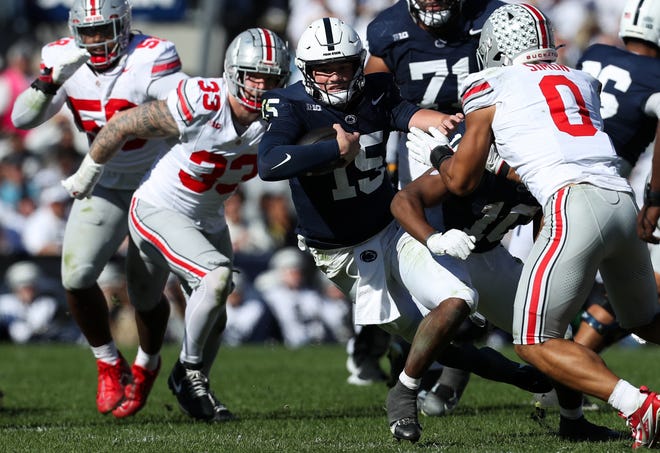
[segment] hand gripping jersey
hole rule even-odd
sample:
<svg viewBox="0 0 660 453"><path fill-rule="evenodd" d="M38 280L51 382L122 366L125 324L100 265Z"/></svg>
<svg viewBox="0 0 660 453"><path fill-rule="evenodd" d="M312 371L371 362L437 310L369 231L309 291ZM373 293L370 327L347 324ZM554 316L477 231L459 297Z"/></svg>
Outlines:
<svg viewBox="0 0 660 453"><path fill-rule="evenodd" d="M472 0L464 2L459 20L451 24L442 38L434 36L417 25L411 17L405 0L399 0L396 4L382 11L367 27L367 39L369 51L372 55L382 58L395 77L403 98L424 108L430 108L449 113L460 112L459 86L468 74L477 71L476 51L482 26L491 12L505 3L494 0Z"/></svg>
<svg viewBox="0 0 660 453"><path fill-rule="evenodd" d="M98 132L116 112L128 109L154 99L164 98L165 94L176 87L176 82L186 75L180 73L181 63L173 43L154 37L141 34L132 35L127 51L114 68L104 72L96 72L87 65L81 66L62 86L53 100L54 104L66 101L72 112L78 128L87 133L90 143ZM109 188L122 189L134 189L144 173L151 165L154 159L166 146L164 140L152 140L136 139L127 141L116 155L107 164L99 184ZM48 67L52 66L51 59L56 58L63 46L76 47L73 38L64 38L46 45L42 50L42 64ZM152 84L156 80L179 72L180 77L173 77L170 85L155 88ZM121 176L127 174L136 176Z"/></svg>
<svg viewBox="0 0 660 453"><path fill-rule="evenodd" d="M655 114L648 113L647 104L652 96L660 97L660 59L638 55L622 49L601 44L595 44L587 49L576 66L598 78L603 87L601 95L601 113L604 123L604 130L611 138L617 154L634 166L640 156L655 137L657 122Z"/></svg>
<svg viewBox="0 0 660 453"><path fill-rule="evenodd" d="M410 119L419 108L402 100L390 74L379 73L366 76L365 88L345 112L317 102L308 95L300 82L284 89L269 91L264 97L264 111L270 125L259 147L259 175L266 180L279 180L288 179L298 218L298 233L306 238L308 246L324 249L344 247L361 243L380 231L393 220L389 207L394 191L386 171L385 156L387 139L391 130L407 130ZM361 150L356 159L344 168L338 168L327 174L312 176L305 175L312 168L339 159L337 140L302 146L293 146L307 131L330 126L337 122L348 132L359 132Z"/></svg>
<svg viewBox="0 0 660 453"><path fill-rule="evenodd" d="M180 140L157 161L133 196L154 206L176 211L192 219L205 231L215 233L224 227L223 203L234 191L239 183L249 180L257 174L256 162L257 145L265 131L265 121L254 121L240 136L236 131L233 124L227 85L223 78L190 78L180 82L178 88L167 97L168 106L179 127Z"/></svg>
<svg viewBox="0 0 660 453"><path fill-rule="evenodd" d="M602 120L599 114L600 102L598 94L599 82L588 74L556 63L547 64L523 64L504 67L491 68L468 76L462 91L463 108L466 115L475 110L494 105L496 110L492 125L496 146L499 154L516 171L535 198L544 206L547 199L561 187L575 183L589 183L602 188L631 192L631 188L625 179L618 175L615 163L617 157L609 138L602 130Z"/></svg>

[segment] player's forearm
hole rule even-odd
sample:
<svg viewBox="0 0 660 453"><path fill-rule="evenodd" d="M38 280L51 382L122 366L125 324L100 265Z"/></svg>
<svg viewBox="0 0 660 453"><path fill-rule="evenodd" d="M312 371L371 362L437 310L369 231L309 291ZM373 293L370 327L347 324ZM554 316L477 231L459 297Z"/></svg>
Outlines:
<svg viewBox="0 0 660 453"><path fill-rule="evenodd" d="M428 237L437 231L427 221L424 212L424 208L421 201L417 198L408 193L404 189L396 194L391 204L391 211L393 215L399 223L409 234L422 243L425 244Z"/></svg>
<svg viewBox="0 0 660 453"><path fill-rule="evenodd" d="M53 95L48 95L41 91L34 88L30 87L18 96L11 112L11 116L14 126L20 129L31 129L41 124L55 114L61 107L61 103L57 103L53 102Z"/></svg>
<svg viewBox="0 0 660 453"><path fill-rule="evenodd" d="M104 164L111 159L126 140L133 137L148 138L161 138L178 136L179 132L175 121L168 109L165 101L154 101L115 115L101 130L92 144L89 154L96 163Z"/></svg>

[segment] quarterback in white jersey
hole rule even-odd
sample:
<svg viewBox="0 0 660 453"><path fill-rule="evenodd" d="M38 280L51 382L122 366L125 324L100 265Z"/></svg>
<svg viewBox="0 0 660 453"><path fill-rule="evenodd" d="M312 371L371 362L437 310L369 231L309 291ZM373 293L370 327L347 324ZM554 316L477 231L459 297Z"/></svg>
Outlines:
<svg viewBox="0 0 660 453"><path fill-rule="evenodd" d="M40 76L17 99L12 114L13 123L20 128L32 128L52 117L66 103L72 112L78 128L86 133L90 142L116 113L155 99L162 99L186 76L181 70L181 63L174 44L162 39L131 31L131 7L126 0L75 0L69 12L69 27L72 35L43 46ZM103 269L128 235L127 218L131 195L157 155L166 149L165 141L136 139L125 142L121 151L109 163L95 191L83 199L75 200L68 219L63 244L61 274L70 311L90 345L97 361L98 383L96 403L100 413L112 412L115 417L125 417L135 412L128 396L127 382L133 380L143 382L156 373L160 363L158 346L164 333L142 328L142 313L136 313L140 346L132 370L116 347L110 332L108 305L96 281ZM164 299L152 309L162 318L169 317L169 303ZM80 168L94 169L87 157ZM150 319L156 315L150 313L143 318Z"/></svg>
<svg viewBox="0 0 660 453"><path fill-rule="evenodd" d="M178 138L178 142L156 161L133 196L129 216L130 242L127 260L127 279L130 299L138 312L149 313L157 306L170 272L176 275L188 297L185 315L185 330L181 353L168 379L168 384L184 412L196 419L223 421L234 417L213 394L207 377L214 362L226 322L226 299L231 289L233 251L228 229L224 217L223 203L235 190L238 184L257 175L257 146L265 131L265 122L260 119L261 95L267 90L283 86L288 78L290 58L286 45L274 32L261 28L253 28L240 33L226 50L224 78L191 78L183 81L163 100L147 103L113 118L96 137L87 156L91 166L79 170L65 182L73 196L81 199L91 193L104 168L120 150L122 143L132 137L154 138L159 137ZM145 403L155 375L148 385L133 392L139 410ZM151 327L158 331L166 326L167 319L153 319Z"/></svg>
<svg viewBox="0 0 660 453"><path fill-rule="evenodd" d="M655 445L660 435L660 397L645 387L637 388L615 375L595 352L562 336L588 296L596 274L600 270L611 303L621 326L654 343L660 342L660 320L655 281L647 247L636 235L637 207L630 187L624 178L617 176L613 146L603 132L597 83L590 76L554 63L557 55L550 25L543 13L533 6L520 4L500 7L489 18L483 28L477 55L485 70L466 79L462 97L466 120L466 133L456 154L445 143L433 149L431 159L451 192L464 196L476 188L488 160L490 144L494 142L502 159L519 173L523 181L543 207L544 224L524 266L515 299L512 331L517 354L559 383L609 402L625 418L633 433L634 447Z"/></svg>

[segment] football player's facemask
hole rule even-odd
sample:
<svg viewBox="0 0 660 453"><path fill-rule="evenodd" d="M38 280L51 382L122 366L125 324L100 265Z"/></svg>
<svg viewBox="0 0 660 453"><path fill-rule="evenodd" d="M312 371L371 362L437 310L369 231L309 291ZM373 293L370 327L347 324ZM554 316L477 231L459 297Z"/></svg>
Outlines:
<svg viewBox="0 0 660 453"><path fill-rule="evenodd" d="M131 14L131 8L127 0L75 0L70 10L68 24L78 46L87 50L90 55L89 64L98 70L105 70L114 64L126 51L130 38Z"/></svg>
<svg viewBox="0 0 660 453"><path fill-rule="evenodd" d="M307 93L317 101L340 109L346 106L364 87L364 63L366 52L356 31L344 22L336 18L324 18L314 21L303 33L298 44L296 55L296 65L300 70L303 76L303 84Z"/></svg>
<svg viewBox="0 0 660 453"><path fill-rule="evenodd" d="M632 0L628 0L625 6L620 20L619 37L625 41L628 38L638 39L660 48L660 2L656 1Z"/></svg>
<svg viewBox="0 0 660 453"><path fill-rule="evenodd" d="M242 105L252 112L260 111L262 103L261 99L264 92L270 89L283 87L289 78L290 70L290 54L286 43L273 32L264 28L251 28L237 35L227 48L224 67L225 72L224 77L227 83L229 91L238 101Z"/></svg>
<svg viewBox="0 0 660 453"><path fill-rule="evenodd" d="M556 50L552 28L549 19L537 8L527 4L507 4L496 9L489 17L482 28L477 54L477 62L480 70L491 67L508 66L515 64L556 61L558 55Z"/></svg>
<svg viewBox="0 0 660 453"><path fill-rule="evenodd" d="M441 28L445 26L454 19L459 16L464 0L407 0L408 8L413 19L416 23L420 23L429 28Z"/></svg>

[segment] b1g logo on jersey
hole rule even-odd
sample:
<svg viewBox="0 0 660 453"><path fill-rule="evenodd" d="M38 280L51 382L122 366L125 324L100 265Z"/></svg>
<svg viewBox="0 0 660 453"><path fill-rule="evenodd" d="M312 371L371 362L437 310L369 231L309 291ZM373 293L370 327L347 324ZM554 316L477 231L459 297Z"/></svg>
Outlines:
<svg viewBox="0 0 660 453"><path fill-rule="evenodd" d="M360 260L367 263L375 261L378 257L378 255L376 251L372 250L364 250L364 251L360 253Z"/></svg>
<svg viewBox="0 0 660 453"><path fill-rule="evenodd" d="M306 104L306 110L311 111L322 111L322 106L317 104Z"/></svg>
<svg viewBox="0 0 660 453"><path fill-rule="evenodd" d="M403 31L403 32L396 33L392 35L393 40L396 41L406 39L410 36L409 35L407 31Z"/></svg>

